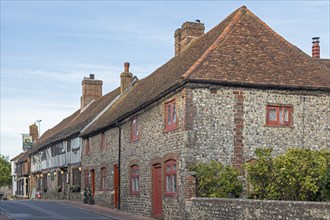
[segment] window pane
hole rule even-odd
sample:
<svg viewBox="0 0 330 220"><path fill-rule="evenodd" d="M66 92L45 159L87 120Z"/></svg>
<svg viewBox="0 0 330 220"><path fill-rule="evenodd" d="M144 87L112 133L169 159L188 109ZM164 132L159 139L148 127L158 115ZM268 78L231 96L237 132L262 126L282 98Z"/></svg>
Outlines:
<svg viewBox="0 0 330 220"><path fill-rule="evenodd" d="M132 179L132 190L134 193L135 189L135 185L134 176Z"/></svg>
<svg viewBox="0 0 330 220"><path fill-rule="evenodd" d="M167 106L167 124L170 125L171 125L171 106L169 103Z"/></svg>
<svg viewBox="0 0 330 220"><path fill-rule="evenodd" d="M170 179L171 181L170 175L167 175L166 178L166 192L170 192L170 186L171 182Z"/></svg>
<svg viewBox="0 0 330 220"><path fill-rule="evenodd" d="M172 192L176 192L176 175L172 175Z"/></svg>
<svg viewBox="0 0 330 220"><path fill-rule="evenodd" d="M166 172L169 172L171 170L171 166L169 165L167 165L166 168Z"/></svg>
<svg viewBox="0 0 330 220"><path fill-rule="evenodd" d="M173 164L172 166L172 170L174 170L175 172L176 168L176 164Z"/></svg>
<svg viewBox="0 0 330 220"><path fill-rule="evenodd" d="M272 121L277 121L276 109L269 109L269 120Z"/></svg>
<svg viewBox="0 0 330 220"><path fill-rule="evenodd" d="M279 120L280 124L283 124L283 108L280 108L279 111Z"/></svg>
<svg viewBox="0 0 330 220"><path fill-rule="evenodd" d="M288 109L284 109L284 120L285 122L289 122L289 110Z"/></svg>
<svg viewBox="0 0 330 220"><path fill-rule="evenodd" d="M176 123L176 105L177 104L173 103L173 123Z"/></svg>
<svg viewBox="0 0 330 220"><path fill-rule="evenodd" d="M136 191L139 191L139 181L138 177L136 178L135 179L135 183L136 181L135 187Z"/></svg>

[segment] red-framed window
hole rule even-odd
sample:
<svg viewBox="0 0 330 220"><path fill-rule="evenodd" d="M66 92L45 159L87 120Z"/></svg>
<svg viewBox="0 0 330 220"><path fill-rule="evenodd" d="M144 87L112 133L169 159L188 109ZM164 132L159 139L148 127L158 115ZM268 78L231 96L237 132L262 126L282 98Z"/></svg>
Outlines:
<svg viewBox="0 0 330 220"><path fill-rule="evenodd" d="M101 147L100 145L101 149L105 149L105 134L103 131L101 134Z"/></svg>
<svg viewBox="0 0 330 220"><path fill-rule="evenodd" d="M102 167L101 170L101 190L105 190L106 188L106 183L107 169L104 167Z"/></svg>
<svg viewBox="0 0 330 220"><path fill-rule="evenodd" d="M176 182L177 180L177 172L176 161L174 160L169 160L165 162L165 194L168 195L172 195L176 194L177 190Z"/></svg>
<svg viewBox="0 0 330 220"><path fill-rule="evenodd" d="M165 106L165 130L168 131L174 130L177 126L177 117L176 108L176 104L175 100L173 100L171 101L166 103Z"/></svg>
<svg viewBox="0 0 330 220"><path fill-rule="evenodd" d="M86 139L85 149L85 153L86 155L90 154L90 143L89 139L90 138Z"/></svg>
<svg viewBox="0 0 330 220"><path fill-rule="evenodd" d="M134 194L139 194L140 190L139 185L139 167L138 165L134 165L132 166L131 167L131 193Z"/></svg>
<svg viewBox="0 0 330 220"><path fill-rule="evenodd" d="M135 141L139 140L139 130L138 121L138 117L136 116L137 117L133 117L131 120L131 141Z"/></svg>
<svg viewBox="0 0 330 220"><path fill-rule="evenodd" d="M292 107L290 106L283 106L271 105L267 105L266 110L266 125L273 126L284 126L282 127L288 126L286 127L292 126Z"/></svg>
<svg viewBox="0 0 330 220"><path fill-rule="evenodd" d="M84 172L84 180L85 188L89 187L89 172L90 171L86 170Z"/></svg>

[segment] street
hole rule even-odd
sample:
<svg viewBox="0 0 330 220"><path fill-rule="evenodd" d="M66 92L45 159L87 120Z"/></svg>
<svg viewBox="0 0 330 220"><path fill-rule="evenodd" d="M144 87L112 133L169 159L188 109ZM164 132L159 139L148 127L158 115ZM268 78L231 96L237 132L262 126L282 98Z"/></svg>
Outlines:
<svg viewBox="0 0 330 220"><path fill-rule="evenodd" d="M102 215L94 213L84 209L79 208L65 204L62 204L50 201L30 200L14 200L12 201L0 201L0 205L1 219L30 220L36 220L40 219L44 220L47 219L66 220L81 220L85 219L106 220L114 220L118 218L112 218Z"/></svg>

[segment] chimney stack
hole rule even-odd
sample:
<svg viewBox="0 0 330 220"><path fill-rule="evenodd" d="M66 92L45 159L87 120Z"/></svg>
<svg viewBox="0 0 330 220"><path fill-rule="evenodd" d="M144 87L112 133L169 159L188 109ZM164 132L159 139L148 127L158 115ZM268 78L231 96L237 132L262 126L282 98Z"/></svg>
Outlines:
<svg viewBox="0 0 330 220"><path fill-rule="evenodd" d="M192 40L197 38L203 35L204 33L205 28L203 23L200 23L200 20L196 20L196 22L186 22L181 26L183 27L179 28L176 30L174 35L175 39L175 56L176 56L187 48L187 47Z"/></svg>
<svg viewBox="0 0 330 220"><path fill-rule="evenodd" d="M320 47L319 43L320 43L319 39L321 38L317 37L313 37L312 40L313 40L312 44L313 42L312 51L312 58L320 58Z"/></svg>
<svg viewBox="0 0 330 220"><path fill-rule="evenodd" d="M81 110L83 110L90 102L99 98L102 97L102 86L103 82L100 80L95 80L95 76L94 74L90 74L90 77L85 77L82 82L82 87L81 106Z"/></svg>
<svg viewBox="0 0 330 220"><path fill-rule="evenodd" d="M35 143L38 139L38 127L35 123L29 126L29 133L31 137L32 135L32 143Z"/></svg>
<svg viewBox="0 0 330 220"><path fill-rule="evenodd" d="M124 73L123 71L120 75L121 81L121 94L123 94L127 88L131 85L132 77L133 79L133 74L129 72L129 68L130 64L127 62L125 62L124 65Z"/></svg>

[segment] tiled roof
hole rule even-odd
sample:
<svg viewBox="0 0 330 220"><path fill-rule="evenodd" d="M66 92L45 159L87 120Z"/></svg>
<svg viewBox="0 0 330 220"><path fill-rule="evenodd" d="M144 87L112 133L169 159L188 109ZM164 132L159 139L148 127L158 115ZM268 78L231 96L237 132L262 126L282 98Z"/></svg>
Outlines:
<svg viewBox="0 0 330 220"><path fill-rule="evenodd" d="M108 104L118 96L120 92L120 88L118 88L105 95L93 102L81 112L80 109L75 112L71 115L52 128L46 131L33 146L33 150L34 152L55 142L64 140L74 136L78 136L82 129L90 123Z"/></svg>
<svg viewBox="0 0 330 220"><path fill-rule="evenodd" d="M170 60L147 77L141 80L128 92L118 100L112 107L87 129L81 135L90 136L100 131L111 126L116 122L132 114L137 110L155 101L172 89L181 86L186 82L213 83L231 85L277 88L322 90L330 90L330 74L328 69L293 45L288 42L269 27L244 6L235 11L207 33L195 40L182 52Z"/></svg>
<svg viewBox="0 0 330 220"><path fill-rule="evenodd" d="M10 160L11 161L19 160L24 154L26 152L23 152L19 154Z"/></svg>

